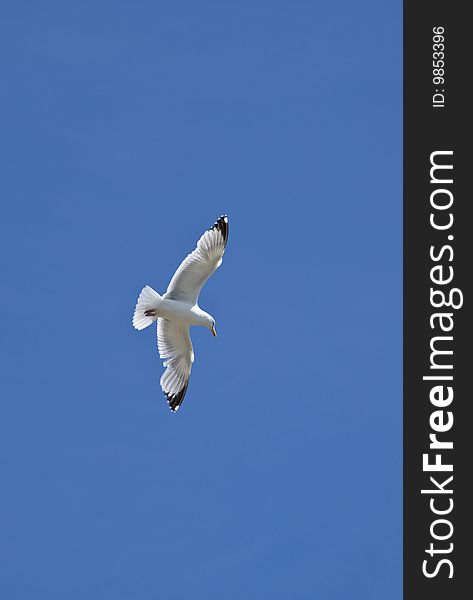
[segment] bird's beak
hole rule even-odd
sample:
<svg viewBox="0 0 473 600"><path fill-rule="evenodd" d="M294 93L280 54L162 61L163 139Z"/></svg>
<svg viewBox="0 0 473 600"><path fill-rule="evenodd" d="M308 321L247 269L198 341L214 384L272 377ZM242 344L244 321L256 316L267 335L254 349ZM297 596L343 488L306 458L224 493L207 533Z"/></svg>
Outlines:
<svg viewBox="0 0 473 600"><path fill-rule="evenodd" d="M211 331L214 337L217 337L217 333L215 327L216 326L212 326Z"/></svg>

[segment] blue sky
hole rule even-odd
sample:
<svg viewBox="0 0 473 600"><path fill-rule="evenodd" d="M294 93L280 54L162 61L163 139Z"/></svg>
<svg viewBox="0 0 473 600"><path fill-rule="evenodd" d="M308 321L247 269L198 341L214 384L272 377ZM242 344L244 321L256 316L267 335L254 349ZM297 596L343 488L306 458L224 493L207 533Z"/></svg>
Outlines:
<svg viewBox="0 0 473 600"><path fill-rule="evenodd" d="M28 2L1 2L1 249L2 295L0 459L2 476L0 503L0 594L10 600L196 599L387 600L401 598L401 6L400 2L162 1ZM155 347L155 330L133 331L130 321L137 295L145 283L163 293L174 270L205 229L223 212L230 216L230 236L224 263L201 294L201 306L217 318L218 339L205 330L192 329L196 359L187 396L178 414L171 414L158 386L162 368Z"/></svg>

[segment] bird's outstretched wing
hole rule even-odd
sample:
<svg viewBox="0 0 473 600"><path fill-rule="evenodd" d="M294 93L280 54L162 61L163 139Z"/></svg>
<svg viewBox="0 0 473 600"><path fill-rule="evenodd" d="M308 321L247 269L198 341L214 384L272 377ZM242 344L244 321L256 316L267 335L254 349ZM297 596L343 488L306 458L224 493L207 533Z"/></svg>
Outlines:
<svg viewBox="0 0 473 600"><path fill-rule="evenodd" d="M192 364L194 360L194 354L189 332L189 326L165 319L159 317L157 327L157 333L158 347L160 358L165 360L163 364L166 368L160 380L161 387L166 397L170 409L174 412L178 409L184 398L188 385Z"/></svg>
<svg viewBox="0 0 473 600"><path fill-rule="evenodd" d="M201 236L194 251L187 256L180 265L171 280L164 298L183 301L193 304L197 302L201 289L207 280L221 264L227 241L229 229L227 216L223 214L214 225Z"/></svg>

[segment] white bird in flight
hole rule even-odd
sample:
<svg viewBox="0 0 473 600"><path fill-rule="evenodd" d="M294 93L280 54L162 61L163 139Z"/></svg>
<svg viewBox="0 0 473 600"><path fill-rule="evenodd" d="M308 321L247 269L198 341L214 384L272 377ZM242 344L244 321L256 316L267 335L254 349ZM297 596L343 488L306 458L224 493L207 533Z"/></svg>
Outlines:
<svg viewBox="0 0 473 600"><path fill-rule="evenodd" d="M133 326L139 331L157 321L157 339L160 358L166 360L163 364L166 369L161 378L160 383L170 408L174 412L178 410L185 396L191 371L194 355L189 329L190 325L206 326L216 338L215 319L199 307L198 298L203 285L221 264L228 238L228 216L223 214L214 225L201 236L194 251L184 259L173 276L166 291L162 296L149 286L145 286L140 293L133 317Z"/></svg>

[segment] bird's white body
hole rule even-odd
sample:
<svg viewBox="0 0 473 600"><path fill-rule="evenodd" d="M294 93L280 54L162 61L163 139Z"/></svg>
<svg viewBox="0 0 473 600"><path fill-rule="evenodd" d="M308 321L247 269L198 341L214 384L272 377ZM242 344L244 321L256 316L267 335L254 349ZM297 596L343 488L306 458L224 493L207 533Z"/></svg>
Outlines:
<svg viewBox="0 0 473 600"><path fill-rule="evenodd" d="M213 318L206 312L201 309L198 305L172 299L168 299L164 296L161 300L157 300L156 305L157 314L156 318L161 317L173 321L177 321L182 324L208 327L213 322Z"/></svg>
<svg viewBox="0 0 473 600"><path fill-rule="evenodd" d="M157 321L158 350L161 358L167 360L163 363L166 369L161 379L161 386L172 411L176 411L182 402L186 391L194 357L193 349L188 329L192 325L208 327L215 337L215 321L212 316L199 307L198 300L202 286L221 264L228 237L228 217L224 214L214 225L201 236L194 251L189 254L180 265L169 283L166 293L162 296L149 286L145 286L140 293L133 317L133 326L140 331Z"/></svg>

